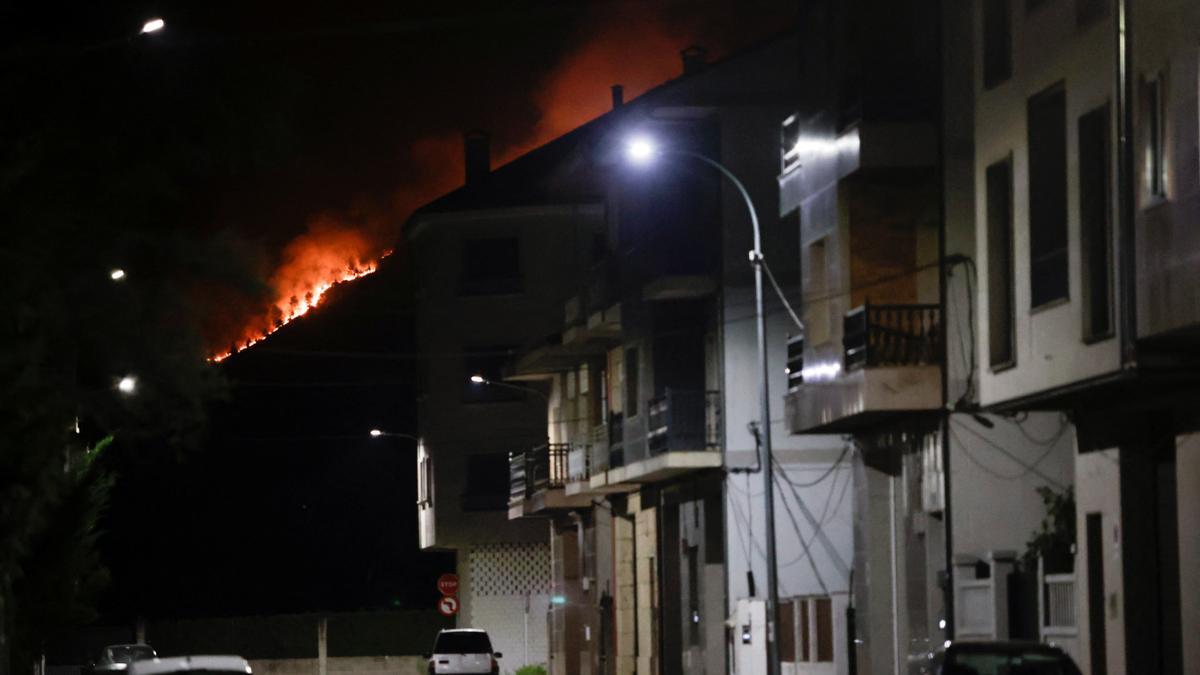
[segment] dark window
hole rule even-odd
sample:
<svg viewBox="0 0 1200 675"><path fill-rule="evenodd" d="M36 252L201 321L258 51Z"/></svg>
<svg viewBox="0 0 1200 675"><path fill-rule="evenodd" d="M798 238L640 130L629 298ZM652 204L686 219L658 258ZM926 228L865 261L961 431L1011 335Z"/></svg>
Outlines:
<svg viewBox="0 0 1200 675"><path fill-rule="evenodd" d="M463 241L462 245L459 290L459 295L518 294L522 289L519 240L514 237Z"/></svg>
<svg viewBox="0 0 1200 675"><path fill-rule="evenodd" d="M509 490L509 466L507 453L489 453L467 456L462 506L464 510L501 510L506 508Z"/></svg>
<svg viewBox="0 0 1200 675"><path fill-rule="evenodd" d="M814 609L816 629L816 662L831 662L833 658L833 629L831 600L827 598L816 598Z"/></svg>
<svg viewBox="0 0 1200 675"><path fill-rule="evenodd" d="M778 632L779 638L779 645L780 661L790 663L796 661L796 643L795 613L796 603L792 601L782 601L779 606L780 623Z"/></svg>
<svg viewBox="0 0 1200 675"><path fill-rule="evenodd" d="M1145 119L1143 125L1147 145L1145 165L1147 188L1151 196L1161 197L1166 195L1166 187L1164 145L1164 78L1161 74L1145 83L1142 110Z"/></svg>
<svg viewBox="0 0 1200 675"><path fill-rule="evenodd" d="M1082 289L1084 326L1083 331L1084 339L1089 341L1109 335L1113 330L1111 302L1112 288L1111 269L1112 265L1110 191L1110 179L1109 108L1105 105L1081 116L1078 123L1080 223L1083 278Z"/></svg>
<svg viewBox="0 0 1200 675"><path fill-rule="evenodd" d="M463 391L462 402L467 403L485 403L524 400L525 394L520 385L510 384L503 382L503 370L510 357L508 348L503 347L481 348L464 359ZM483 383L472 382L471 378L477 375L487 380Z"/></svg>
<svg viewBox="0 0 1200 675"><path fill-rule="evenodd" d="M810 612L809 600L801 600L796 608L800 618L800 656L799 660L803 662L808 662L812 660Z"/></svg>
<svg viewBox="0 0 1200 675"><path fill-rule="evenodd" d="M991 88L1009 79L1012 73L1012 64L1011 7L1010 0L984 0L983 9L983 80L985 88Z"/></svg>
<svg viewBox="0 0 1200 675"><path fill-rule="evenodd" d="M482 631L453 631L440 633L437 638L434 650L434 654L492 654L492 648L487 634Z"/></svg>
<svg viewBox="0 0 1200 675"><path fill-rule="evenodd" d="M627 348L624 357L625 379L625 398L624 415L628 418L638 415L639 383L639 350L635 348Z"/></svg>
<svg viewBox="0 0 1200 675"><path fill-rule="evenodd" d="M987 282L987 293L989 324L989 365L994 368L1010 365L1015 362L1014 335L1014 287L1012 213L1012 171L1011 158L990 165L986 170Z"/></svg>
<svg viewBox="0 0 1200 675"><path fill-rule="evenodd" d="M1068 282L1065 91L1061 84L1029 99L1028 107L1030 273L1031 307L1037 308L1068 297Z"/></svg>
<svg viewBox="0 0 1200 675"><path fill-rule="evenodd" d="M1076 21L1078 26L1083 27L1091 24L1100 19L1104 18L1108 13L1108 7L1110 0L1076 0Z"/></svg>

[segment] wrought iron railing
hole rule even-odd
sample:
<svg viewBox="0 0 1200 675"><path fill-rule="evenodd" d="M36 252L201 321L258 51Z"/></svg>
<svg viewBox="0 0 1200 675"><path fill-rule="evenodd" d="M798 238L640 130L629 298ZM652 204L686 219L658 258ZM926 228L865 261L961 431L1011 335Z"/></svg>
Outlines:
<svg viewBox="0 0 1200 675"><path fill-rule="evenodd" d="M938 337L940 316L938 305L873 305L867 304L852 310L845 315L843 326L844 366L847 371L866 367L940 364L942 350Z"/></svg>
<svg viewBox="0 0 1200 675"><path fill-rule="evenodd" d="M608 422L608 468L617 468L625 465L624 426L624 421L623 414L618 413L610 414Z"/></svg>
<svg viewBox="0 0 1200 675"><path fill-rule="evenodd" d="M589 453L589 471L594 472L606 471L610 465L609 428L607 421L596 425L592 429Z"/></svg>
<svg viewBox="0 0 1200 675"><path fill-rule="evenodd" d="M526 451L509 452L509 466L510 486L509 497L511 501L524 499L528 491L529 479Z"/></svg>
<svg viewBox="0 0 1200 675"><path fill-rule="evenodd" d="M569 444L554 443L556 444L543 444L522 452L515 452L509 454L510 480L510 500L518 500L527 498L540 491L549 489L562 488L567 481Z"/></svg>
<svg viewBox="0 0 1200 675"><path fill-rule="evenodd" d="M787 351L786 371L788 391L796 391L803 383L804 353L805 341L803 332L795 335L789 335L786 343Z"/></svg>
<svg viewBox="0 0 1200 675"><path fill-rule="evenodd" d="M712 391L668 389L664 395L650 400L647 407L647 442L649 455L675 451L719 450L721 438L721 417L719 392Z"/></svg>

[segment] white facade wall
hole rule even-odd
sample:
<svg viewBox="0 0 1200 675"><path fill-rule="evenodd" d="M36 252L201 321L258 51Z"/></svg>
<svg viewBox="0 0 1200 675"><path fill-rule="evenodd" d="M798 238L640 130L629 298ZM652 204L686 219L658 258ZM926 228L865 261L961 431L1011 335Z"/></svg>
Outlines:
<svg viewBox="0 0 1200 675"><path fill-rule="evenodd" d="M988 405L1108 373L1119 369L1119 339L1115 336L1090 344L1084 343L1079 208L1078 139L1077 118L1112 99L1114 72L1112 18L1102 19L1082 29L1076 27L1074 2L1047 2L1027 13L1024 2L1012 2L1013 77L989 91L982 88L982 14L977 1L975 16L975 189L976 254L979 271L979 351L981 404ZM1069 295L1068 300L1031 311L1029 249L1027 99L1060 82L1064 83L1066 95L1067 183ZM986 167L1012 156L1012 216L1015 299L1015 366L994 372L988 364L989 307L988 303ZM1112 213L1116 215L1115 182L1111 191ZM1114 326L1121 323L1114 307ZM1114 298L1120 293L1114 277ZM1115 125L1115 107L1109 121Z"/></svg>

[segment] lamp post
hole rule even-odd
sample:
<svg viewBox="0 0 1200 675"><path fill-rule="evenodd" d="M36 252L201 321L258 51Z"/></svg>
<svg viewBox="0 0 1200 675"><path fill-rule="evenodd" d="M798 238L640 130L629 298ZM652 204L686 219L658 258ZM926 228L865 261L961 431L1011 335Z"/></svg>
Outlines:
<svg viewBox="0 0 1200 675"><path fill-rule="evenodd" d="M469 381L474 384L484 386L491 386L523 392L530 392L536 394L549 404L549 396L535 387L517 385L508 382L492 380L487 378L480 374L475 374L469 377Z"/></svg>
<svg viewBox="0 0 1200 675"><path fill-rule="evenodd" d="M382 430L378 428L372 428L369 432L369 436L374 438L383 437L395 437L405 439L420 443L420 439L417 436L405 433L397 432L390 432Z"/></svg>
<svg viewBox="0 0 1200 675"><path fill-rule="evenodd" d="M753 230L753 247L747 256L754 271L758 357L760 369L760 419L758 433L760 464L764 481L764 507L766 526L767 597L766 602L767 626L767 658L769 675L780 675L781 669L777 631L779 623L778 581L775 533L773 473L768 377L769 371L766 341L766 325L763 304L763 259L760 228L755 206L744 184L727 168L716 160L694 151L661 148L648 136L637 136L630 139L626 147L628 159L636 164L647 165L657 157L669 155L688 157L711 166L734 185L746 204Z"/></svg>

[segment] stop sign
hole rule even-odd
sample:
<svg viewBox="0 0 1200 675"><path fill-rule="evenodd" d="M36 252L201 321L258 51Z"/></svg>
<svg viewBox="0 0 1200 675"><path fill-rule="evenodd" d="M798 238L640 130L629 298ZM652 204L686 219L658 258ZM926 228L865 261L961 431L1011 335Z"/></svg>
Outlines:
<svg viewBox="0 0 1200 675"><path fill-rule="evenodd" d="M443 596L456 596L459 585L459 580L456 574L450 573L445 573L440 576L437 581L437 587Z"/></svg>

